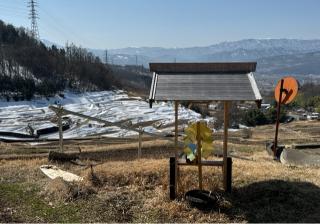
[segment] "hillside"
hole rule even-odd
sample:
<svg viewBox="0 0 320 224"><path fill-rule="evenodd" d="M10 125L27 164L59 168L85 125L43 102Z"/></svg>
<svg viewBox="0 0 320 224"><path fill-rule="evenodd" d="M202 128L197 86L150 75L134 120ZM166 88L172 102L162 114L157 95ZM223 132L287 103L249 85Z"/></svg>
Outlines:
<svg viewBox="0 0 320 224"><path fill-rule="evenodd" d="M316 51L314 52L305 53L301 53L286 55L282 55L270 57L262 57L258 59L257 71L261 73L266 73L281 74L285 75L290 74L320 74L320 70L319 66L320 62L320 51Z"/></svg>
<svg viewBox="0 0 320 224"><path fill-rule="evenodd" d="M67 88L71 89L80 90L110 89L114 86L120 85L111 74L110 68L102 63L97 57L83 49L71 44L67 45L64 49L59 49L55 46L47 47L41 42L32 38L24 28L16 28L11 25L0 21L0 95L8 100L12 98L16 100L23 99L31 99L35 94L47 96L50 96Z"/></svg>

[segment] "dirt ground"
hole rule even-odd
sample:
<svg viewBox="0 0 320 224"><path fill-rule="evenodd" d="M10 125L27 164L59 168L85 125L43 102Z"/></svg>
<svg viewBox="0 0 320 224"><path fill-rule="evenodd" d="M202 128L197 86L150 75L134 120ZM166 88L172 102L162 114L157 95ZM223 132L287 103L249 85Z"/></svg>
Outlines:
<svg viewBox="0 0 320 224"><path fill-rule="evenodd" d="M222 186L222 175L221 168L205 167L203 172L204 180L204 188L214 192L218 199L217 205L210 209L200 209L190 206L184 198L184 193L189 190L197 188L197 167L184 167L180 169L179 194L178 199L171 201L169 197L168 178L169 158L174 152L172 145L169 141L145 139L142 152L143 158L137 159L137 146L136 139L128 139L124 142L108 139L66 142L66 150L70 153L81 153L81 161L88 165L81 166L70 163L52 163L60 168L84 177L84 181L80 183L67 183L62 180L51 180L40 171L39 166L45 164L51 164L47 159L48 151L57 149L56 142L38 145L32 145L24 143L1 143L0 150L0 222L320 222L320 169L316 167L300 167L286 166L271 159L265 151L264 145L267 140L272 140L274 126L261 126L253 129L251 137L239 134L231 134L229 151L241 158L233 158L233 189L231 194L224 192ZM288 144L305 141L310 142L315 142L320 132L320 122L294 122L282 126L280 132L281 144ZM216 148L221 149L221 142L217 136L214 144ZM98 164L91 169L89 164Z"/></svg>

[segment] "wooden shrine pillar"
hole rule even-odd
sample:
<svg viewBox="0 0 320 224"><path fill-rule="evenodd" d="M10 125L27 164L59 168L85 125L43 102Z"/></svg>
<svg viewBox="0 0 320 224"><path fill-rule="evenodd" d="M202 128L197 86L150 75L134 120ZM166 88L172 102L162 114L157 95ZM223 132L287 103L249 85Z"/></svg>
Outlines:
<svg viewBox="0 0 320 224"><path fill-rule="evenodd" d="M202 165L201 163L202 161L201 156L202 158L201 151L201 147L202 149L201 142L201 138L200 131L201 133L200 127L200 123L198 120L197 125L197 137L196 135L197 143L197 158L198 168L199 184L199 189L201 190L203 189L202 180Z"/></svg>
<svg viewBox="0 0 320 224"><path fill-rule="evenodd" d="M174 180L174 183L171 184L174 186L170 186L175 189L171 189L171 199L173 199L175 198L177 194L178 182L179 178L178 161L178 110L179 102L177 101L175 101L175 132L174 145L175 149L174 174L172 179Z"/></svg>
<svg viewBox="0 0 320 224"><path fill-rule="evenodd" d="M228 188L228 163L227 159L228 155L228 136L229 118L229 110L230 102L228 101L224 101L224 129L223 148L223 186L226 192Z"/></svg>

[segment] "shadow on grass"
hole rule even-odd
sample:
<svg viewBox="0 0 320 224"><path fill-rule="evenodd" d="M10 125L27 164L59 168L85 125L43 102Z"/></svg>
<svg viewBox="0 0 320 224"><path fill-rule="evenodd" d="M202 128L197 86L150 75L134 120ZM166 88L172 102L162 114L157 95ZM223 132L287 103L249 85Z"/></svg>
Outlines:
<svg viewBox="0 0 320 224"><path fill-rule="evenodd" d="M238 216L243 216L249 222L307 222L320 223L320 188L312 183L304 182L294 182L279 180L272 180L270 181L266 181L254 183L243 187L235 189L230 197L230 200L233 205L233 207L224 212L231 218Z"/></svg>
<svg viewBox="0 0 320 224"><path fill-rule="evenodd" d="M120 150L118 149L103 151L92 151L82 152L80 156L81 159L85 159L109 161L127 161L134 160L138 158L137 155L138 155L136 146L135 148L123 149ZM167 158L174 155L174 148L172 147L160 147L156 147L142 148L142 157L140 158L147 159L160 159ZM79 153L70 153L73 155L79 155Z"/></svg>

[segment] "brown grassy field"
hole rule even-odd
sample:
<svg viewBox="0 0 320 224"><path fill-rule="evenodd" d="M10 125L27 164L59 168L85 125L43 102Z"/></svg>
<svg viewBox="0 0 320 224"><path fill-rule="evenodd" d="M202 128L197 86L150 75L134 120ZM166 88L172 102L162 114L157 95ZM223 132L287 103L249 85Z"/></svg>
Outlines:
<svg viewBox="0 0 320 224"><path fill-rule="evenodd" d="M320 222L320 169L316 167L288 167L272 160L264 150L264 141L272 139L273 126L262 126L253 129L252 137L247 139L234 135L234 139L229 145L229 150L247 160L233 158L233 190L231 194L222 192L222 173L220 168L204 168L204 188L215 192L218 197L218 205L210 210L201 210L192 207L184 200L184 193L189 190L197 188L197 168L182 167L179 185L179 197L173 201L169 200L168 189L168 180L169 156L173 154L173 148L169 142L160 140L143 142L143 159L137 159L137 143L133 140L122 144L94 141L90 142L66 142L68 152L77 152L81 146L84 163L90 163L89 159L100 159L104 163L94 166L92 171L89 166L79 166L69 163L56 163L61 169L69 171L84 177L84 181L80 183L66 183L61 180L50 180L40 171L39 166L48 163L46 156L50 146L56 147L54 142L47 145L29 146L23 143L1 144L0 177L0 222ZM320 126L319 122L296 122L284 125L280 133L281 143L286 144L302 141L316 141L317 131ZM215 148L221 148L221 141L216 138ZM29 158L33 155L39 155L38 158Z"/></svg>

